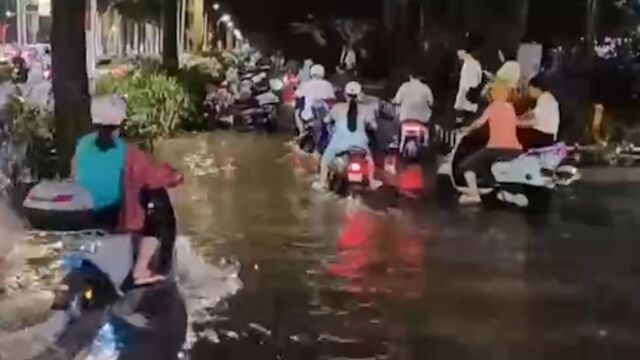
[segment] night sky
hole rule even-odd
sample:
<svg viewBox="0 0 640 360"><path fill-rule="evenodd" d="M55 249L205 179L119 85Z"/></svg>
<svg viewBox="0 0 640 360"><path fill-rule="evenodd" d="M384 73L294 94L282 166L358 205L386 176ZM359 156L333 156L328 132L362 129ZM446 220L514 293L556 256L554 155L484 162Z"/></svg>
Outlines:
<svg viewBox="0 0 640 360"><path fill-rule="evenodd" d="M229 2L229 5L242 23L242 27L250 31L260 30L265 31L273 31L292 21L303 19L308 14L312 14L318 18L349 16L368 17L379 17L382 0L265 0L234 0Z"/></svg>
<svg viewBox="0 0 640 360"><path fill-rule="evenodd" d="M379 19L381 15L381 6L382 0L320 0L316 1L306 0L234 0L227 3L236 17L243 31L255 45L265 44L265 48L282 49L287 54L296 58L311 57L325 63L330 63L339 57L339 41L329 40L330 45L326 48L320 48L313 43L308 35L294 35L289 23L304 20L309 13L317 19L333 19L343 17L352 17L374 19Z"/></svg>
<svg viewBox="0 0 640 360"><path fill-rule="evenodd" d="M339 48L335 48L338 40L329 38L330 48L318 48L307 35L293 35L289 23L302 20L310 13L317 19L325 19L345 17L355 17L382 20L382 0L229 0L227 3L244 33L248 35L254 44L263 44L264 48L281 49L286 53L297 58L309 57L333 59L339 57ZM584 36L585 29L585 0L530 0L528 23L528 37L550 44L557 44ZM601 10L601 22L600 31L604 33L615 29L621 22L620 11L614 8L612 0L600 0ZM499 13L506 5L498 5L502 0L475 0L477 5L486 3L489 10L485 16L495 15L497 21L509 21L500 17ZM450 0L432 0L446 7Z"/></svg>

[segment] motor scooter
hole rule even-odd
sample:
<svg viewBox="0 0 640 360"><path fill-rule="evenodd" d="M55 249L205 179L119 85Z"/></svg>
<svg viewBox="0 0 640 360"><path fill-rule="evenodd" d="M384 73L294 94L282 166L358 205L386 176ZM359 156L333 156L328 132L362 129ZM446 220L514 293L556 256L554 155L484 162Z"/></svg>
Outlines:
<svg viewBox="0 0 640 360"><path fill-rule="evenodd" d="M52 308L65 314L66 322L52 347L57 352L63 351L68 358L81 359L134 359L138 356L154 354L176 359L185 340L187 317L185 305L178 292L174 277L174 245L176 238L176 220L168 194L165 189L143 189L140 199L145 211L145 231L151 231L160 242L160 246L150 265L154 272L165 276L166 280L146 286L135 286L131 275L137 251L137 239L128 234L117 234L102 230L95 230L90 216L93 206L91 198L84 189L72 183L42 182L34 187L27 196L24 203L25 212L28 220L33 227L51 235L67 234L61 263L64 275L57 291ZM49 354L45 353L37 359L46 359Z"/></svg>
<svg viewBox="0 0 640 360"><path fill-rule="evenodd" d="M530 150L518 156L500 159L491 166L489 177L479 178L478 183L482 197L483 203L493 203L497 200L502 203L511 204L521 208L541 210L547 208L552 194L560 187L570 186L581 178L579 170L574 166L564 163L568 156L568 147L563 143L558 143L550 147ZM466 158L483 148L488 140L488 125L470 132L462 132L453 151L441 165L437 174L449 178L454 189L458 192L464 192L467 186L461 165Z"/></svg>

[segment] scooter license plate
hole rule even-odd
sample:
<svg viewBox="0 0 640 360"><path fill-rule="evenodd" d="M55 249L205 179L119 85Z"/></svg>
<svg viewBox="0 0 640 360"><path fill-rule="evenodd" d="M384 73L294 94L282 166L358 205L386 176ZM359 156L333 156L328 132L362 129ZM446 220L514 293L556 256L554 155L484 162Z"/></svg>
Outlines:
<svg viewBox="0 0 640 360"><path fill-rule="evenodd" d="M350 173L349 172L348 177L349 182L354 183L362 183L364 178L364 175L360 173Z"/></svg>

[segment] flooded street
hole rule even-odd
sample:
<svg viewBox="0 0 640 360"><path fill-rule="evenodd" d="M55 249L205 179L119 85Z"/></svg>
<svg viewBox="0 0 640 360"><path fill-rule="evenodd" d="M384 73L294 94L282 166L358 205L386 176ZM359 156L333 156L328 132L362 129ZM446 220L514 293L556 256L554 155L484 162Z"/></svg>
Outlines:
<svg viewBox="0 0 640 360"><path fill-rule="evenodd" d="M640 351L640 260L638 192L635 188L580 185L557 196L552 212L546 216L532 216L513 211L481 211L477 209L446 209L433 204L395 208L361 205L311 190L309 177L294 171L282 137L227 132L170 140L159 149L159 157L181 167L187 176L186 184L173 194L182 233L192 236L196 249L211 263L232 259L240 260L243 289L219 305L199 330L214 329L218 337L196 343L192 359L542 359L639 359Z"/></svg>

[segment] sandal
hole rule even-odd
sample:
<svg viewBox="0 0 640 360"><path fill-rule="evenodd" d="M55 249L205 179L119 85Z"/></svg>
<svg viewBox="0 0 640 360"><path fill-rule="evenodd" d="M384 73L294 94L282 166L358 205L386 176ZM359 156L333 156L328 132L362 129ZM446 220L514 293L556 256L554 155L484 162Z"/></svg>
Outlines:
<svg viewBox="0 0 640 360"><path fill-rule="evenodd" d="M167 277L160 275L152 275L152 276L140 278L134 278L134 286L144 286L153 284L164 281Z"/></svg>

